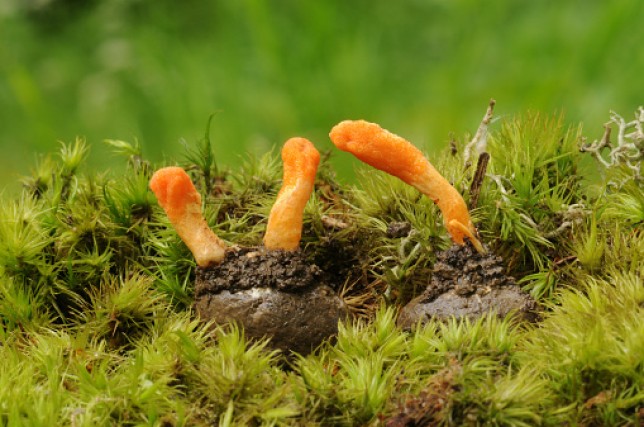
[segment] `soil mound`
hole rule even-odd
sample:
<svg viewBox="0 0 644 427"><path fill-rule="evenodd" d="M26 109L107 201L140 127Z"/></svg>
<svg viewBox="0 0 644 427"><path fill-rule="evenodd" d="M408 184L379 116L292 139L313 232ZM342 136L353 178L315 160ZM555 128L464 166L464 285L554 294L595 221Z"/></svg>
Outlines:
<svg viewBox="0 0 644 427"><path fill-rule="evenodd" d="M419 322L423 323L431 319L445 320L451 317L476 319L490 312L496 312L499 317L504 317L514 311L527 320L534 321L537 317L536 312L537 304L529 295L521 290L513 277L505 274L501 257L496 256L489 252L483 255L477 252L470 244L461 246L455 245L437 255L437 259L429 285L423 293L408 303L401 311L398 322L401 327L409 329Z"/></svg>
<svg viewBox="0 0 644 427"><path fill-rule="evenodd" d="M276 251L248 248L236 248L228 251L222 264L207 268L197 268L195 285L196 309L203 320L212 320L217 324L236 322L243 326L246 336L252 339L270 338L270 344L273 348L288 352L308 354L325 340L337 334L338 321L348 316L347 307L330 286L321 282L322 272L317 266L308 264L299 252Z"/></svg>

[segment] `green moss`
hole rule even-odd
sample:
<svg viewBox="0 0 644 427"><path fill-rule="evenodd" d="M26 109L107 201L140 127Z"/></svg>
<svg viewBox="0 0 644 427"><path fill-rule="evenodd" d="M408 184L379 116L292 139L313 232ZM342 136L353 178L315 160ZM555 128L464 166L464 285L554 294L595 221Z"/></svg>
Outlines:
<svg viewBox="0 0 644 427"><path fill-rule="evenodd" d="M423 290L430 277L436 252L451 245L434 203L395 179L375 171L361 172L355 186L338 183L327 155L318 176L315 195L304 210L303 254L323 268L359 320L342 323L335 341L324 343L314 354L289 359L266 349L266 342L247 342L240 328L222 329L200 323L191 311L195 263L146 186L153 168L142 157L138 145L112 140L109 145L126 157L127 173L122 176L82 172L87 148L81 141L62 147L60 157L43 159L25 183L23 195L0 207L0 388L0 425L385 425L389 422L446 425L638 425L644 406L644 308L642 214L644 199L638 170L618 161L597 163L600 179L583 176L580 128L564 128L561 118L529 114L506 120L489 138L490 167L474 216L486 244L505 259L508 270L543 304L542 320L535 326L489 316L476 320L431 321L411 332L402 332L395 323L399 306ZM189 145L185 165L200 190L208 223L229 243L258 246L281 178L280 161L275 153L245 159L240 170L218 170L208 136L194 147ZM456 142L457 153L447 153L433 163L470 198L468 173L463 173L462 143ZM387 231L393 223L408 223L410 232L398 234Z"/></svg>

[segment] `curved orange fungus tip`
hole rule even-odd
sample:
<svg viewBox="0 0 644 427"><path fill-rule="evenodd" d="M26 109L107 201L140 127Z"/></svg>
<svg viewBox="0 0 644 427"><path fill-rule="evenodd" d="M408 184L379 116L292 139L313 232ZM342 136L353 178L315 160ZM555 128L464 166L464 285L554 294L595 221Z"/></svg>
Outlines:
<svg viewBox="0 0 644 427"><path fill-rule="evenodd" d="M337 148L352 154L360 160L376 168L392 175L411 185L433 200L437 204L443 215L446 227L453 241L460 245L465 244L465 238L469 239L478 252L485 253L484 248L476 236L476 230L471 221L468 209L461 195L431 164L419 149L403 138L388 131L376 124L362 120L352 121L348 120L338 123L330 132L330 138Z"/></svg>
<svg viewBox="0 0 644 427"><path fill-rule="evenodd" d="M167 167L159 170L152 176L149 185L173 226L182 240L188 247L195 258L197 265L203 267L223 261L225 253L225 243L217 237L209 227L201 211L201 197L186 172L181 167Z"/></svg>
<svg viewBox="0 0 644 427"><path fill-rule="evenodd" d="M293 251L299 248L302 230L303 218L303 212L313 190L316 174L320 159L320 154L309 140L297 137L289 139L283 146L281 154L283 162L283 182L275 203L271 210L264 240L264 244L267 249Z"/></svg>

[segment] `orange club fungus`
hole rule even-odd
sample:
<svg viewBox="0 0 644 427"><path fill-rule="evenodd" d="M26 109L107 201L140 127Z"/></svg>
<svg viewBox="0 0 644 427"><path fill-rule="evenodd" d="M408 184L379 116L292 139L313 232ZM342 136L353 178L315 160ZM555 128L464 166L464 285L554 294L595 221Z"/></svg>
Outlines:
<svg viewBox="0 0 644 427"><path fill-rule="evenodd" d="M348 120L339 123L332 129L329 136L337 148L352 154L360 160L374 167L398 178L417 189L422 193L429 197L437 204L443 215L446 227L453 241L459 245L464 245L466 237L479 253L485 253L483 246L476 236L476 230L470 218L468 209L460 193L436 170L419 149L403 138L382 128L377 124L361 120L354 121Z"/></svg>
<svg viewBox="0 0 644 427"><path fill-rule="evenodd" d="M303 138L292 138L287 141L282 150L284 170L283 183L269 217L263 248L227 246L210 229L201 213L201 198L185 171L177 166L158 170L151 179L150 186L178 234L194 255L197 265L195 272L195 306L200 318L220 325L235 322L243 326L246 336L253 339L270 338L271 347L288 352L308 353L322 342L337 333L338 321L348 315L347 307L330 286L324 283L323 272L318 266L309 263L299 249L302 230L304 208L312 193L320 155L311 142Z"/></svg>
<svg viewBox="0 0 644 427"><path fill-rule="evenodd" d="M304 138L291 138L285 144L281 153L283 164L283 183L270 214L264 240L265 247L270 250L275 250L279 249L292 251L298 249L300 244L303 220L303 211L313 191L320 155L311 142Z"/></svg>
<svg viewBox="0 0 644 427"><path fill-rule="evenodd" d="M283 183L269 216L264 242L266 248L270 250L284 250L293 251L299 248L301 237L304 208L312 193L320 155L311 142L304 138L291 138L285 144L282 150L283 170ZM150 187L167 216L180 237L186 244L200 267L206 267L223 261L226 247L225 243L211 230L202 214L201 197L187 173L181 167L168 167L158 170L151 179Z"/></svg>
<svg viewBox="0 0 644 427"><path fill-rule="evenodd" d="M437 204L443 215L447 230L456 244L446 251L437 253L431 280L424 292L402 307L396 323L404 329L410 329L431 319L444 320L454 317L475 319L494 311L500 318L515 313L528 320L534 320L536 304L530 296L522 292L512 276L505 276L501 258L487 252L476 236L476 230L472 223L467 207L461 195L431 164L419 150L403 138L389 132L376 124L363 121L343 121L334 127L330 133L330 138L339 149L351 153L364 162L396 177L428 196ZM465 245L466 238L472 245Z"/></svg>
<svg viewBox="0 0 644 427"><path fill-rule="evenodd" d="M156 171L150 181L150 187L173 226L182 240L188 247L192 253L198 266L203 267L222 262L224 258L226 246L209 227L202 213L201 197L187 173L181 167L167 167Z"/></svg>

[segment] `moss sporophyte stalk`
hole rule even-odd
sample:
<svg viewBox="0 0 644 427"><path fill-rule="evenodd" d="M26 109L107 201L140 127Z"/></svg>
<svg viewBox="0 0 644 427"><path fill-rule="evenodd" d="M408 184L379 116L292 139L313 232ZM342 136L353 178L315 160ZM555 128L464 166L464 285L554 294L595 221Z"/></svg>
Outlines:
<svg viewBox="0 0 644 427"><path fill-rule="evenodd" d="M339 150L319 154L311 142L296 137L283 145L282 160L274 153L244 157L239 168L217 166L209 137L187 146L185 155L159 170L143 158L139 144L110 140L108 145L127 158L125 174L90 173L85 166L89 146L80 139L64 145L59 154L40 159L21 195L0 205L0 425L215 425L338 426L485 425L514 426L565 425L638 426L644 421L644 235L644 194L640 170L644 143L641 109L631 121L612 112L604 133L600 124L588 123L584 127L567 125L562 116L526 113L492 122L492 104L474 136L455 137L451 149L431 159L451 189L440 179L424 184L429 163L411 144L369 122L342 122L336 130L353 153L387 174L358 163L357 181L350 184L339 182L331 165ZM451 200L459 207L452 210L443 202Z"/></svg>

